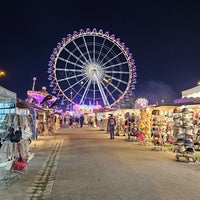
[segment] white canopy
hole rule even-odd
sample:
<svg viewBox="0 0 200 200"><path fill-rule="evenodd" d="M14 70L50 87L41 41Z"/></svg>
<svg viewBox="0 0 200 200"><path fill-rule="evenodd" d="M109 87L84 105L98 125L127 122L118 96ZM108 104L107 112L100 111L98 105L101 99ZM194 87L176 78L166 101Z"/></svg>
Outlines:
<svg viewBox="0 0 200 200"><path fill-rule="evenodd" d="M3 101L12 101L12 100L16 101L17 96L16 93L9 90L1 86L0 87L0 102Z"/></svg>
<svg viewBox="0 0 200 200"><path fill-rule="evenodd" d="M200 97L200 85L199 85L197 86L196 86L190 89L182 91L182 98L187 97L188 98L192 98L190 97L195 98L196 98Z"/></svg>

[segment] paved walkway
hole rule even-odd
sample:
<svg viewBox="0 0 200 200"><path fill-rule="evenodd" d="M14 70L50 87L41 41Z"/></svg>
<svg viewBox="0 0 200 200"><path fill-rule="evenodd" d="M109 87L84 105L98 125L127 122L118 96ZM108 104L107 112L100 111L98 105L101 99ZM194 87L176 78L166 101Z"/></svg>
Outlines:
<svg viewBox="0 0 200 200"><path fill-rule="evenodd" d="M28 167L27 171L19 176L12 177L7 185L5 181L1 181L0 186L0 193L1 199L12 200L18 200L26 199L24 200L45 199L52 199L52 191L54 188L54 199L56 199L56 190L58 193L61 188L63 192L65 189L65 187L68 183L67 180L59 180L65 177L64 173L59 179L58 169L58 165L60 158L60 153L65 154L66 151L68 157L62 157L62 163L64 159L70 159L71 151L73 154L73 144L78 146L74 146L74 148L79 148L84 150L83 145L87 145L83 139L91 139L88 144L91 145L96 141L101 141L100 145L107 145L114 144L113 148L123 148L130 147L134 144L131 142L127 142L124 136L116 136L114 141L109 140L109 135L104 131L100 131L96 128L92 128L84 127L85 128L61 129L57 131L57 132L50 136L39 136L37 141L33 141L30 145L30 149L34 156L32 160L28 163ZM174 159L174 155L171 151L162 154L165 158L170 160ZM148 150L149 146L138 145L142 148ZM65 169L65 165L61 165L59 169L61 171ZM91 158L88 157L88 162L88 166ZM65 197L61 197L57 199L65 199ZM58 187L55 187L60 184L58 183L62 184ZM102 140L95 140L98 138ZM71 141L77 141L75 143ZM87 162L85 160L81 162ZM55 185L55 180L57 181Z"/></svg>
<svg viewBox="0 0 200 200"><path fill-rule="evenodd" d="M64 139L59 138L59 134L65 132L79 132L84 130L88 131L88 130L97 132L97 128L89 128L87 127L82 129L76 128L71 129L67 128L62 128L56 132L50 135L39 135L37 140L33 140L29 146L29 148L33 157L28 163L26 170L20 172L8 171L4 168L1 168L2 177L5 176L5 181L4 179L0 181L0 195L1 199L12 200L18 200L26 199L24 200L37 199L49 199L51 194L52 188L54 183L55 175L57 170L57 166L59 159L59 152L62 147ZM101 134L104 132L100 131L99 133Z"/></svg>

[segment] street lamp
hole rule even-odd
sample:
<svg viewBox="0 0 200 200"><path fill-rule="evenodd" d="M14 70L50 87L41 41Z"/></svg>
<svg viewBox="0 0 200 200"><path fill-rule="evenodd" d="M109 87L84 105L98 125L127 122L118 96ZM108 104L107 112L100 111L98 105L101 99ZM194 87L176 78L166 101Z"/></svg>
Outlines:
<svg viewBox="0 0 200 200"><path fill-rule="evenodd" d="M37 77L33 77L33 82L32 91L34 91L35 87L35 83L37 79L35 78Z"/></svg>
<svg viewBox="0 0 200 200"><path fill-rule="evenodd" d="M4 77L6 75L5 71L1 70L0 71L0 77Z"/></svg>
<svg viewBox="0 0 200 200"><path fill-rule="evenodd" d="M71 104L70 108L71 106L70 111L73 111L72 102L72 96L73 94L71 90L70 95Z"/></svg>

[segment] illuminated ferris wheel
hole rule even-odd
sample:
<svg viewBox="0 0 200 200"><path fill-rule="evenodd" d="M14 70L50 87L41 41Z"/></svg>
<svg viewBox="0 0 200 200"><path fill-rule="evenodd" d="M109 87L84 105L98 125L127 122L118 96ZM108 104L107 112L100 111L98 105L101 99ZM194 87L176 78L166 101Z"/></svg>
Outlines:
<svg viewBox="0 0 200 200"><path fill-rule="evenodd" d="M57 95L58 99L60 99L62 103L68 101L72 103L81 105L85 104L90 105L96 105L98 104L103 106L114 107L120 104L126 100L135 88L136 78L136 67L132 56L125 44L121 42L119 38L115 38L115 36L101 30L97 31L95 28L91 31L88 27L86 30L74 31L73 34L68 34L66 38L63 38L61 42L56 45L50 58L48 71L49 75L50 85L53 88L52 93Z"/></svg>

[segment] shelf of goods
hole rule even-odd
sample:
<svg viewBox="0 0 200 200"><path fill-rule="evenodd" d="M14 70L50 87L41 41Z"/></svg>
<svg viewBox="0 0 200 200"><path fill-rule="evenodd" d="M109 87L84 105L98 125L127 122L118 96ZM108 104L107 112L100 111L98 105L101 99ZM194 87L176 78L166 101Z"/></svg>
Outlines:
<svg viewBox="0 0 200 200"><path fill-rule="evenodd" d="M194 145L194 126L193 115L193 111L186 108L181 109L183 110L175 110L175 112L173 114L174 125L173 128L175 140L174 145L174 151L176 154L175 156L177 161L181 160L180 159L180 158L184 158L186 162L191 162L189 161L196 162L196 157Z"/></svg>
<svg viewBox="0 0 200 200"><path fill-rule="evenodd" d="M173 141L173 134L172 127L173 121L172 114L169 112L162 112L158 110L154 111L152 111L151 125L152 129L152 141L154 146L151 148L154 150L161 150L165 149L165 146L169 147Z"/></svg>

